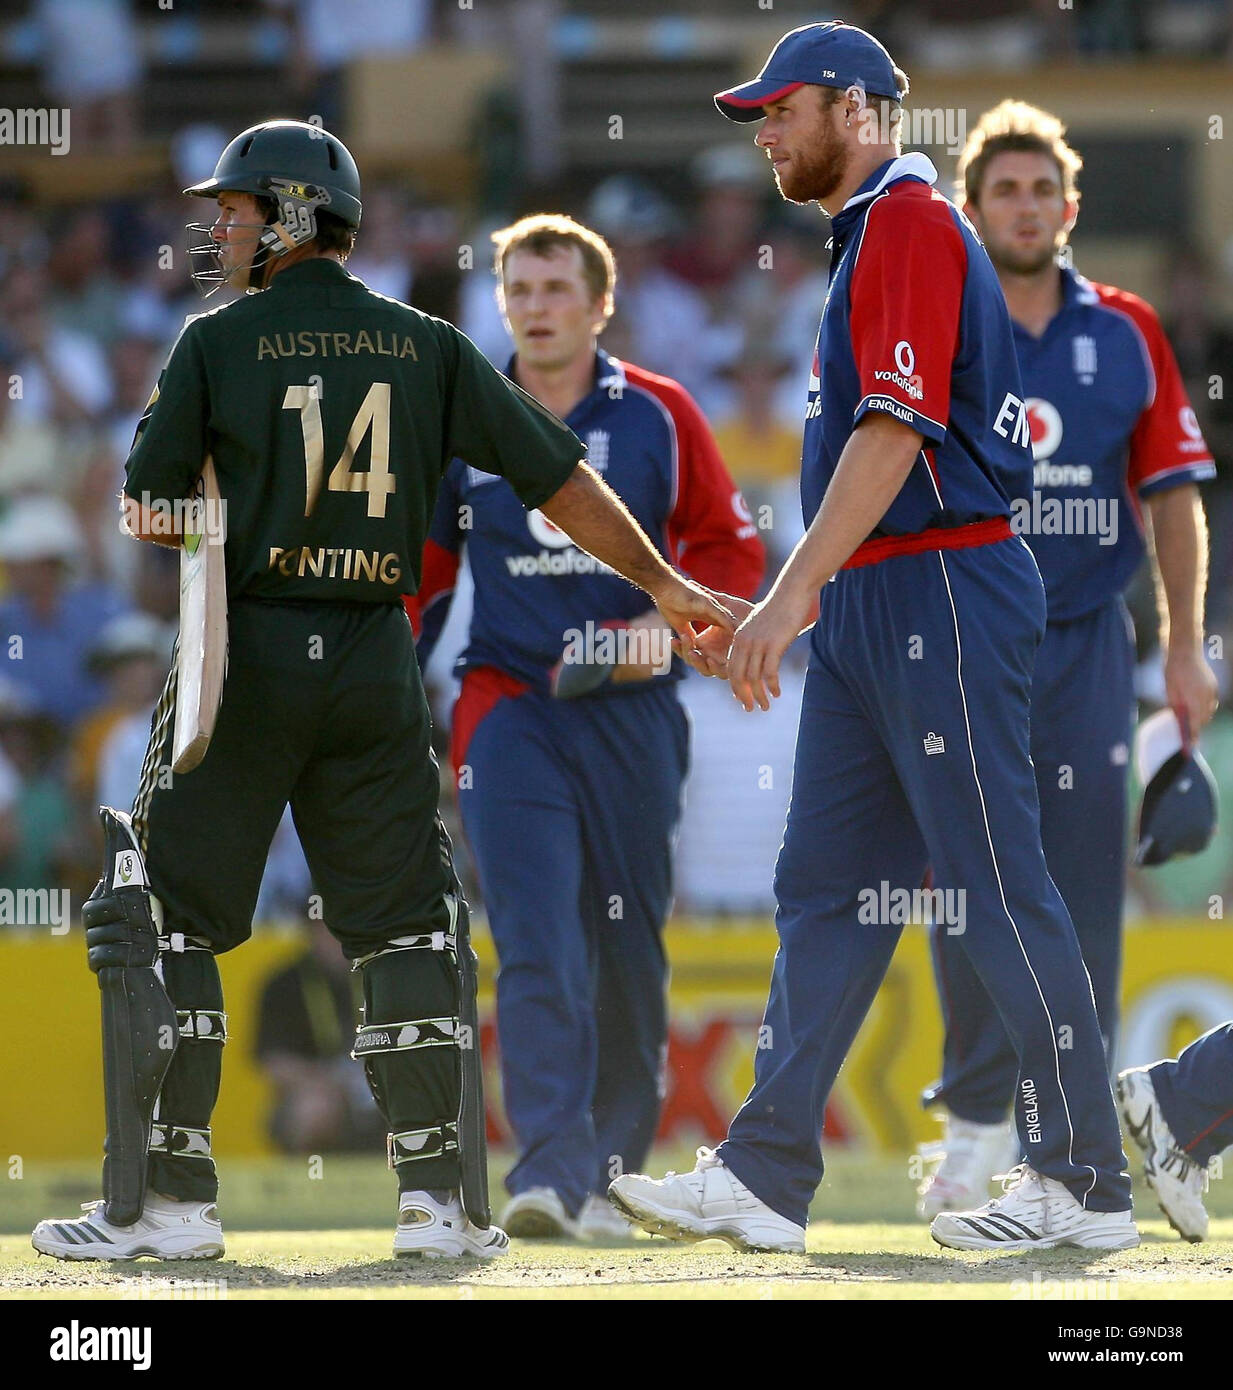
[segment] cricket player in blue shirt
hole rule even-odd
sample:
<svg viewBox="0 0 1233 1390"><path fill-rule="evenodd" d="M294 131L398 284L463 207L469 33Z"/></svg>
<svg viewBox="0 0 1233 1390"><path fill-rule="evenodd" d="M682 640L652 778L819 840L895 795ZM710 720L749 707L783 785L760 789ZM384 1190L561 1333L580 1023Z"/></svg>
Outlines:
<svg viewBox="0 0 1233 1390"><path fill-rule="evenodd" d="M424 578L417 598L422 662L440 634L464 548L474 578L474 602L450 737L463 825L475 860L499 960L497 1011L504 1101L520 1154L505 1183L512 1197L501 1218L512 1236L599 1239L630 1233L603 1196L612 1177L645 1161L659 1116L667 1021L663 926L671 902L672 852L688 758L688 726L676 689L686 667L670 651L671 632L634 587L575 545L538 511L526 511L506 483L455 460L446 470L425 549ZM729 475L701 411L680 385L604 353L596 343L611 312L617 267L603 237L571 219L549 214L524 219L495 235L501 301L517 350L505 372L569 425L587 444L589 464L606 479L660 550L693 578L747 600L762 581L763 549L747 507Z"/></svg>
<svg viewBox="0 0 1233 1390"><path fill-rule="evenodd" d="M775 881L779 945L750 1093L718 1150L703 1149L693 1172L659 1181L631 1174L613 1182L609 1200L645 1228L687 1241L719 1236L741 1249L803 1251L809 1204L823 1172L820 1138L828 1093L889 964L902 926L868 910L869 898L918 889L929 864L938 890L964 905L959 938L1007 1023L1017 1055L1016 1118L1024 1155L1000 1198L963 1213L940 1212L931 1228L939 1244L965 1249L1128 1248L1139 1242L1096 1014L1070 917L1046 870L1028 738L1032 671L1045 626L1045 590L1029 548L1011 529L1012 499L1031 493L1030 427L1009 318L995 272L970 223L934 186L937 172L923 155L900 155L898 127L908 81L875 38L833 21L800 28L782 38L759 77L715 98L731 120L764 120L755 141L769 155L782 195L795 202L819 201L832 220L832 269L805 418L801 497L808 530L765 598L745 617L735 636L701 634L693 661L726 676L745 709L766 708L779 691L778 664L821 594L801 715L792 799Z"/></svg>
<svg viewBox="0 0 1233 1390"><path fill-rule="evenodd" d="M985 114L972 132L958 166L966 212L983 237L1010 311L1032 433L1034 468L1031 493L1017 500L1013 518L1036 557L1048 594L1048 626L1035 663L1031 738L1046 862L1075 924L1110 1061L1116 1044L1126 846L1128 754L1133 716L1134 637L1122 594L1145 554L1145 522L1152 532L1168 701L1194 739L1216 708L1216 681L1201 651L1208 537L1197 486L1216 473L1168 343L1153 308L1132 293L1089 281L1058 261L1078 213L1080 156L1068 145L1059 119L1023 102L1007 101ZM971 1207L986 1199L990 1178L1017 1161L1019 1142L1007 1115L1015 1088L1016 1056L1005 1026L960 941L939 922L930 933L946 1031L942 1080L925 1097L946 1107L946 1136L932 1155L940 1164L921 1187L920 1215Z"/></svg>

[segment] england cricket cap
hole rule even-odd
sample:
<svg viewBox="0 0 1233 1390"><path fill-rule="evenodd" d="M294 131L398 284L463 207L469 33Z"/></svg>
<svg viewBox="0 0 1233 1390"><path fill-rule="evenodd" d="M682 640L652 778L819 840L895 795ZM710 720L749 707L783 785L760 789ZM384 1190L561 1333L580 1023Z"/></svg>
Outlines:
<svg viewBox="0 0 1233 1390"><path fill-rule="evenodd" d="M1142 722L1135 736L1135 766L1144 789L1135 861L1140 866L1160 865L1175 856L1200 853L1212 842L1218 814L1218 789L1209 765L1195 747L1185 748L1175 712L1166 708Z"/></svg>
<svg viewBox="0 0 1233 1390"><path fill-rule="evenodd" d="M890 55L880 42L862 29L834 20L799 27L781 38L757 78L715 95L714 100L720 112L732 121L746 123L763 118L762 107L809 83L843 89L855 85L872 95L901 100Z"/></svg>

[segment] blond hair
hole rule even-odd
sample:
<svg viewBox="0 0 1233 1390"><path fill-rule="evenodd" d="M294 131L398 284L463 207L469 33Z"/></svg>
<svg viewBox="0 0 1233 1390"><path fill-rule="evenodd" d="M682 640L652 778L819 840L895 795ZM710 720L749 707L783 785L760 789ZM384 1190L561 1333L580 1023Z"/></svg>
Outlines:
<svg viewBox="0 0 1233 1390"><path fill-rule="evenodd" d="M968 138L958 163L956 186L958 195L975 206L979 206L979 195L986 170L992 158L1003 153L1040 153L1052 158L1058 167L1063 192L1068 201L1078 202L1080 196L1076 178L1083 165L1082 157L1065 141L1066 128L1058 117L1026 102L1007 99L983 114Z"/></svg>
<svg viewBox="0 0 1233 1390"><path fill-rule="evenodd" d="M528 216L493 233L491 238L495 248L494 271L503 282L506 261L513 252L523 250L544 258L562 247L577 246L581 254L584 277L593 299L602 298L606 317L613 313L613 296L617 275L615 258L606 240L597 232L565 215L545 213Z"/></svg>

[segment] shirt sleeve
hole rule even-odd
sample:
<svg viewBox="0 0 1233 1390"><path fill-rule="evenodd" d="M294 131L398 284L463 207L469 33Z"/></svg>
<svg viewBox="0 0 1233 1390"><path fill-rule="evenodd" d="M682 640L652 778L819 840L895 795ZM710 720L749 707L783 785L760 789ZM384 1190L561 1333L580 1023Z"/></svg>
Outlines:
<svg viewBox="0 0 1233 1390"><path fill-rule="evenodd" d="M742 598L752 598L762 581L766 556L744 496L733 482L702 411L682 388L667 403L676 423L679 452L677 498L666 527L671 559L690 577L703 584Z"/></svg>
<svg viewBox="0 0 1233 1390"><path fill-rule="evenodd" d="M1176 486L1210 480L1217 470L1187 395L1176 358L1156 314L1145 301L1123 294L1117 304L1133 319L1142 336L1150 367L1152 395L1132 433L1128 459L1128 482L1142 498Z"/></svg>
<svg viewBox="0 0 1233 1390"><path fill-rule="evenodd" d="M126 475L125 494L140 501L144 495L154 503L171 502L188 496L201 473L208 450L209 394L199 328L190 320L176 342L141 419L125 467Z"/></svg>
<svg viewBox="0 0 1233 1390"><path fill-rule="evenodd" d="M948 207L932 204L899 210L890 196L871 205L857 248L850 283L850 332L861 397L853 418L854 427L870 410L881 411L908 425L932 445L940 445L946 437L953 361L957 346L968 253Z"/></svg>
<svg viewBox="0 0 1233 1390"><path fill-rule="evenodd" d="M468 338L450 325L442 324L453 344L454 367L449 374L446 425L447 457L456 457L478 469L507 479L526 509L535 509L557 492L586 454L586 447L562 421L491 365Z"/></svg>
<svg viewBox="0 0 1233 1390"><path fill-rule="evenodd" d="M427 664L443 629L455 590L465 536L460 513L461 496L456 482L464 465L453 463L446 471L441 483L423 552L420 585L415 595L404 596L404 604L416 638L418 656L422 668Z"/></svg>

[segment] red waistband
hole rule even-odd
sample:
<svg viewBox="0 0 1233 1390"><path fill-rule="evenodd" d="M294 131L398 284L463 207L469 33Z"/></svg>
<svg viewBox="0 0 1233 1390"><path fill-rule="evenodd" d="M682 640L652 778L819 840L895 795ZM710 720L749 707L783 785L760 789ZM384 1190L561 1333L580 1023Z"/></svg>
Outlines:
<svg viewBox="0 0 1233 1390"><path fill-rule="evenodd" d="M1010 538L1013 534L1008 517L999 517L952 528L932 528L918 533L873 538L861 544L842 567L847 570L874 564L892 556L932 551L978 547Z"/></svg>

